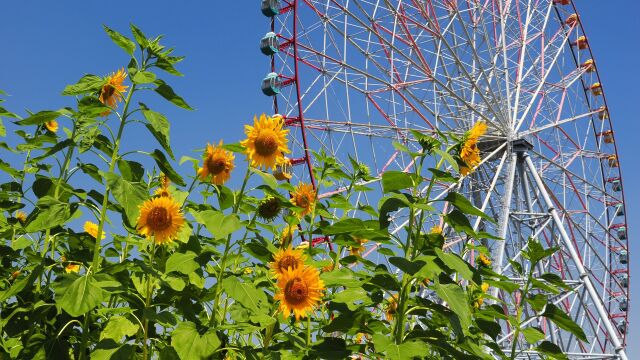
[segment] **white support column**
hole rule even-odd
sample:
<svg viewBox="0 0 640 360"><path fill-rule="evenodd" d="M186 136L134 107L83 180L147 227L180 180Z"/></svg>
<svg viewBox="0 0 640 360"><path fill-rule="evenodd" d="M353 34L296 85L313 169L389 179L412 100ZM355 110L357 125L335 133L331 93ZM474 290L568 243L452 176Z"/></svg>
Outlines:
<svg viewBox="0 0 640 360"><path fill-rule="evenodd" d="M502 272L506 242L506 236L508 228L511 206L511 202L513 191L517 161L518 161L516 152L512 152L508 166L508 170L505 185L503 209L500 220L499 231L498 236L503 240L497 240L497 247L494 251L494 271L500 275ZM498 287L493 287L491 293L492 297L497 297L498 293Z"/></svg>
<svg viewBox="0 0 640 360"><path fill-rule="evenodd" d="M526 151L523 157L546 205L549 213L552 217L555 223L565 247L569 251L571 258L574 262L579 274L581 280L584 284L588 294L591 298L601 320L605 326L610 339L620 360L628 360L626 353L618 337L617 333L601 300L589 277L589 276L569 236L566 231L558 213L546 190L544 183L540 177L534 164Z"/></svg>

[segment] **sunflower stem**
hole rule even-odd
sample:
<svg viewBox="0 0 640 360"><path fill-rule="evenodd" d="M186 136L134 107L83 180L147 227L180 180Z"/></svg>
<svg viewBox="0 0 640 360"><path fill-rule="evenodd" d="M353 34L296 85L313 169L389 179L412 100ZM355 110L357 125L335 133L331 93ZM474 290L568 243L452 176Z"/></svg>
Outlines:
<svg viewBox="0 0 640 360"><path fill-rule="evenodd" d="M307 316L307 324L306 343L307 347L309 347L311 343L311 317L309 316Z"/></svg>
<svg viewBox="0 0 640 360"><path fill-rule="evenodd" d="M149 320L145 315L144 322L144 326L143 333L144 331L143 352L143 360L148 360L149 356L148 334L148 330ZM147 290L145 302L145 311L149 308L151 304L153 275L150 272L147 279ZM154 239L152 246L151 252L149 256L149 265L153 271L156 248Z"/></svg>
<svg viewBox="0 0 640 360"><path fill-rule="evenodd" d="M101 240L107 213L110 191L108 183L105 180L105 189L103 195L103 200L100 215L100 219L94 245L92 262L90 267L91 271L86 274L88 276L95 274L99 271L100 263L100 258ZM118 157L120 143L127 117L127 113L132 96L136 89L136 84L133 83L124 103L123 115L120 121L119 127L116 139L114 143L111 160L109 166L109 173L113 172ZM90 315L88 312L85 316L83 329L84 329L80 347L79 360L83 360L86 359L86 352L88 336L88 319Z"/></svg>
<svg viewBox="0 0 640 360"><path fill-rule="evenodd" d="M231 247L231 240L232 234L229 234L227 237L223 254L220 264L220 269L217 275L217 281L215 285L214 300L210 321L210 325L214 327L217 325L217 314L216 312L220 302L221 290L221 281L226 265L227 258ZM239 208L249 178L251 173L250 166L248 166L243 181L238 197L235 204L234 203L232 214L236 214ZM222 314L221 322L223 320L225 315Z"/></svg>

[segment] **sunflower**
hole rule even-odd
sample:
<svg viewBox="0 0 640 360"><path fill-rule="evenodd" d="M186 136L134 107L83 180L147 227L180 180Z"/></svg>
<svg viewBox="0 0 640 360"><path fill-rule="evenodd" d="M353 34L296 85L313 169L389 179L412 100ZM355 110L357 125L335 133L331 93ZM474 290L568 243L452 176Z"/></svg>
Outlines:
<svg viewBox="0 0 640 360"><path fill-rule="evenodd" d="M11 275L12 280L15 280L21 273L21 271L19 270L15 270L17 271L14 271Z"/></svg>
<svg viewBox="0 0 640 360"><path fill-rule="evenodd" d="M480 151L477 146L478 139L485 134L487 130L487 126L485 122L479 121L465 134L465 138L460 151L460 157L466 166L461 166L460 171L462 175L466 175L478 165L481 162Z"/></svg>
<svg viewBox="0 0 640 360"><path fill-rule="evenodd" d="M66 273L78 273L80 270L80 265L78 264L68 264L64 269Z"/></svg>
<svg viewBox="0 0 640 360"><path fill-rule="evenodd" d="M287 135L289 130L282 130L284 123L281 117L268 117L263 113L260 118L254 117L254 126L245 125L245 132L247 139L241 141L240 144L245 147L245 152L250 162L251 166L260 167L273 170L278 165L286 164L284 154L289 153Z"/></svg>
<svg viewBox="0 0 640 360"><path fill-rule="evenodd" d="M291 203L296 206L302 208L302 210L299 215L301 217L310 214L315 204L316 193L311 184L300 183L291 195Z"/></svg>
<svg viewBox="0 0 640 360"><path fill-rule="evenodd" d="M288 225L286 226L285 226L280 236L280 240L282 248L283 247L287 247L291 242L295 233L298 229L297 225Z"/></svg>
<svg viewBox="0 0 640 360"><path fill-rule="evenodd" d="M137 220L137 226L138 232L148 238L153 236L155 243L160 244L170 243L176 237L184 222L184 217L180 210L180 205L171 198L167 197L157 197L145 201L140 207L140 214Z"/></svg>
<svg viewBox="0 0 640 360"><path fill-rule="evenodd" d="M478 260L480 264L486 266L490 266L492 262L486 255L482 254L481 253L478 257Z"/></svg>
<svg viewBox="0 0 640 360"><path fill-rule="evenodd" d="M159 180L160 186L155 190L154 195L164 197L170 197L171 195L169 191L169 187L171 182L169 178L163 173L161 173L159 177Z"/></svg>
<svg viewBox="0 0 640 360"><path fill-rule="evenodd" d="M357 238L355 240L358 244L358 246L351 246L350 249L350 255L357 256L359 256L364 252L365 248L364 244L369 241L367 239L363 239Z"/></svg>
<svg viewBox="0 0 640 360"><path fill-rule="evenodd" d="M483 282L481 285L481 290L484 294L485 293L488 291L489 287L490 287L488 283Z"/></svg>
<svg viewBox="0 0 640 360"><path fill-rule="evenodd" d="M99 97L99 101L104 104L112 108L116 108L118 103L122 101L123 95L128 87L129 86L122 85L127 76L123 68L122 68L116 72L106 77L105 82L101 89ZM107 110L100 115L105 116L109 114L111 110Z"/></svg>
<svg viewBox="0 0 640 360"><path fill-rule="evenodd" d="M289 268L279 277L277 285L278 292L273 299L280 301L279 310L287 318L293 313L297 321L302 317L306 317L308 312L312 310L320 301L323 295L324 287L324 282L320 279L318 270L310 266L299 267L295 270Z"/></svg>
<svg viewBox="0 0 640 360"><path fill-rule="evenodd" d="M59 127L58 122L55 120L51 120L44 123L44 124L47 130L48 130L51 132L55 133L58 131Z"/></svg>
<svg viewBox="0 0 640 360"><path fill-rule="evenodd" d="M84 231L88 233L90 235L95 239L97 238L98 230L98 224L96 224L90 221L86 221L84 225ZM101 238L104 239L105 235L104 231L102 231Z"/></svg>
<svg viewBox="0 0 640 360"><path fill-rule="evenodd" d="M443 231L442 227L438 225L434 225L430 230L430 231L431 234L435 234L442 235Z"/></svg>
<svg viewBox="0 0 640 360"><path fill-rule="evenodd" d="M398 296L399 295L395 294L389 298L386 303L384 307L385 315L387 321L392 321L394 318L397 311L398 303Z"/></svg>
<svg viewBox="0 0 640 360"><path fill-rule="evenodd" d="M304 250L287 248L286 250L281 249L274 254L274 261L270 263L270 267L276 278L283 275L288 269L295 270L304 266L304 262L306 257L302 251Z"/></svg>
<svg viewBox="0 0 640 360"><path fill-rule="evenodd" d="M273 172L274 177L278 180L281 181L289 180L292 178L291 169L291 160L285 157L283 163L279 165L277 165L275 170Z"/></svg>
<svg viewBox="0 0 640 360"><path fill-rule="evenodd" d="M257 216L266 221L272 222L279 214L282 208L280 200L278 198L270 196L260 201L256 210Z"/></svg>
<svg viewBox="0 0 640 360"><path fill-rule="evenodd" d="M23 224L26 222L27 218L27 216L25 212L21 211L17 211L15 214L15 218L22 224Z"/></svg>
<svg viewBox="0 0 640 360"><path fill-rule="evenodd" d="M217 185L222 185L230 178L231 172L234 168L234 155L229 151L225 150L222 146L223 142L221 140L217 146L208 143L203 163L203 167L197 171L201 181L205 181L211 175L210 183Z"/></svg>

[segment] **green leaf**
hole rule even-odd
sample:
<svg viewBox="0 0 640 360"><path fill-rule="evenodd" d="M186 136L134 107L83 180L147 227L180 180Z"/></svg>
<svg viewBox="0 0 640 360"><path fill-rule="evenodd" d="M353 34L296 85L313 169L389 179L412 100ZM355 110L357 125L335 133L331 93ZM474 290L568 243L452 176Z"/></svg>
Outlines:
<svg viewBox="0 0 640 360"><path fill-rule="evenodd" d="M415 186L413 180L410 174L400 171L388 171L382 174L382 182L383 192L387 193L407 188Z"/></svg>
<svg viewBox="0 0 640 360"><path fill-rule="evenodd" d="M557 326L575 335L579 339L585 342L588 342L586 335L579 325L572 320L565 312L553 304L550 303L546 305L544 313L541 315L547 318L554 322Z"/></svg>
<svg viewBox="0 0 640 360"><path fill-rule="evenodd" d="M81 316L94 308L104 301L105 296L104 292L92 275L86 275L77 278L66 290L61 298L56 299L57 305L59 306L72 316Z"/></svg>
<svg viewBox="0 0 640 360"><path fill-rule="evenodd" d="M125 344L121 346L111 347L102 347L100 343L97 348L91 353L91 360L128 360L132 358L133 352L133 347L129 344ZM114 345L114 342L109 342L109 345Z"/></svg>
<svg viewBox="0 0 640 360"><path fill-rule="evenodd" d="M347 268L340 268L340 269L328 272L325 272L320 275L321 278L324 282L327 287L336 286L355 287L359 287L363 282L355 277L353 271Z"/></svg>
<svg viewBox="0 0 640 360"><path fill-rule="evenodd" d="M168 273L175 271L185 274L189 274L194 271L201 266L194 260L197 256L194 252L189 251L185 253L179 253L177 252L171 255L167 260L165 266L165 272Z"/></svg>
<svg viewBox="0 0 640 360"><path fill-rule="evenodd" d="M118 32L109 28L105 25L103 25L105 30L115 44L122 48L124 50L131 56L133 56L135 49L135 43L129 39Z"/></svg>
<svg viewBox="0 0 640 360"><path fill-rule="evenodd" d="M371 301L368 296L366 291L361 288L347 288L347 289L339 291L336 293L332 301L338 303L342 303L346 304L350 311L355 311L358 307L365 306L371 304Z"/></svg>
<svg viewBox="0 0 640 360"><path fill-rule="evenodd" d="M156 80L156 76L154 73L146 71L138 71L132 78L132 82L133 82L137 84L142 84L151 83L155 81Z"/></svg>
<svg viewBox="0 0 640 360"><path fill-rule="evenodd" d="M208 231L213 235L215 239L221 239L226 237L230 234L242 227L242 225L238 217L234 214L226 215L219 211L211 210L199 211L190 211L198 223L205 225Z"/></svg>
<svg viewBox="0 0 640 360"><path fill-rule="evenodd" d="M375 346L376 352L385 353L385 359L398 360L404 359L421 358L430 351L426 344L420 341L409 341L398 345L393 341L392 337L381 333L377 333L373 335L373 342Z"/></svg>
<svg viewBox="0 0 640 360"><path fill-rule="evenodd" d="M453 183L457 182L460 179L448 172L432 168L427 169L432 173L435 178L442 182Z"/></svg>
<svg viewBox="0 0 640 360"><path fill-rule="evenodd" d="M149 123L145 125L147 128L158 141L164 150L168 153L171 158L175 160L173 152L170 146L170 123L165 116L160 113L148 109L143 111L143 115Z"/></svg>
<svg viewBox="0 0 640 360"><path fill-rule="evenodd" d="M402 257L391 257L387 260L392 264L397 267L405 273L413 276L417 272L426 264L422 261L415 261L413 262Z"/></svg>
<svg viewBox="0 0 640 360"><path fill-rule="evenodd" d="M476 234L471 225L468 219L461 211L455 209L448 214L443 216L443 218L447 224L448 224L456 231L465 233L470 236L475 237Z"/></svg>
<svg viewBox="0 0 640 360"><path fill-rule="evenodd" d="M533 344L545 338L545 335L543 331L538 328L534 327L528 327L530 328L521 329L521 331L524 336L526 340L529 344Z"/></svg>
<svg viewBox="0 0 640 360"><path fill-rule="evenodd" d="M61 113L57 111L41 111L21 120L16 122L16 124L23 125L37 125L45 123L50 121L55 120L61 116Z"/></svg>
<svg viewBox="0 0 640 360"><path fill-rule="evenodd" d="M163 173L174 183L181 186L187 186L183 179L172 167L162 151L157 149L149 155L154 158L158 166Z"/></svg>
<svg viewBox="0 0 640 360"><path fill-rule="evenodd" d="M450 192L442 201L448 201L463 213L466 214L478 216L482 218L491 222L495 223L495 220L490 216L486 214L479 209L472 205L470 201L460 194L455 192Z"/></svg>
<svg viewBox="0 0 640 360"><path fill-rule="evenodd" d="M380 228L385 229L389 227L390 223L389 214L398 210L401 208L409 207L411 203L405 194L394 194L389 196L386 196L380 199L379 204L379 209L380 213L379 218Z"/></svg>
<svg viewBox="0 0 640 360"><path fill-rule="evenodd" d="M157 85L156 92L164 98L172 103L177 106L189 110L194 110L185 101L185 100L174 92L173 89L162 80L158 78L154 83Z"/></svg>
<svg viewBox="0 0 640 360"><path fill-rule="evenodd" d="M473 282L477 284L480 280L479 274L477 274L473 267L472 267L466 262L456 254L443 252L440 248L434 248L435 252L439 259L449 268L455 271L459 274L465 279Z"/></svg>
<svg viewBox="0 0 640 360"><path fill-rule="evenodd" d="M255 312L266 312L268 309L264 311L259 311L263 306L268 305L268 300L266 295L263 290L256 289L253 284L246 282L242 282L236 277L230 276L222 281L223 288L227 295L241 304L245 307Z"/></svg>
<svg viewBox="0 0 640 360"><path fill-rule="evenodd" d="M89 93L96 93L101 89L105 82L105 80L98 76L90 74L86 74L75 84L66 86L61 95L71 96L75 95L79 95Z"/></svg>
<svg viewBox="0 0 640 360"><path fill-rule="evenodd" d="M130 24L130 27L136 41L142 48L147 48L148 46L148 41L146 37L139 28L132 24Z"/></svg>
<svg viewBox="0 0 640 360"><path fill-rule="evenodd" d="M249 170L254 173L260 176L265 184L266 185L270 188L273 189L277 189L278 184L277 181L273 175L262 171L256 168L250 166Z"/></svg>
<svg viewBox="0 0 640 360"><path fill-rule="evenodd" d="M562 349L553 343L548 341L543 341L539 346L534 349L542 354L546 355L551 358L559 360L567 360L569 359L564 353Z"/></svg>
<svg viewBox="0 0 640 360"><path fill-rule="evenodd" d="M195 324L192 322L180 322L171 334L171 346L174 348L181 360L201 360L210 357L221 344L213 328L202 335L200 335Z"/></svg>
<svg viewBox="0 0 640 360"><path fill-rule="evenodd" d="M107 324L104 328L100 334L100 340L107 339L112 339L119 344L124 336L134 336L139 329L139 325L136 323L134 323L127 318L123 316L114 316L109 319Z"/></svg>
<svg viewBox="0 0 640 360"><path fill-rule="evenodd" d="M433 152L439 155L452 167L455 172L459 172L459 168L457 163L453 157L448 153L438 148L433 148Z"/></svg>
<svg viewBox="0 0 640 360"><path fill-rule="evenodd" d="M50 198L54 202L53 205L46 207L37 209L35 215L29 216L29 222L25 228L25 231L30 233L49 229L63 224L73 217L76 217L80 215L80 211L73 205L73 213L71 204L65 202L63 203Z"/></svg>
<svg viewBox="0 0 640 360"><path fill-rule="evenodd" d="M441 284L437 281L435 284L435 289L438 296L447 303L449 307L459 318L461 327L466 331L471 325L471 314L467 300L466 292L459 286L455 284Z"/></svg>
<svg viewBox="0 0 640 360"><path fill-rule="evenodd" d="M114 173L105 173L104 176L111 191L114 197L122 207L130 224L135 224L139 214L139 205L143 202L148 199L149 195L147 190L140 183L130 182L124 179L120 176Z"/></svg>

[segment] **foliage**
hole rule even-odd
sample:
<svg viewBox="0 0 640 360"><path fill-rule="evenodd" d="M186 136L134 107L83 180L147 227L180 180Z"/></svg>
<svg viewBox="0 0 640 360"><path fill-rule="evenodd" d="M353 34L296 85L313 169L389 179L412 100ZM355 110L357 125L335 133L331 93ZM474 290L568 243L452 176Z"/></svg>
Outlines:
<svg viewBox="0 0 640 360"><path fill-rule="evenodd" d="M557 359L565 356L531 320L545 318L584 341L584 332L550 300L565 284L555 274L536 274L536 264L556 252L532 239L522 256L530 261L511 265L523 275L521 283L500 276L491 269L488 251L477 240L494 238L471 227L469 216L492 220L453 189L444 199L434 199L431 191L435 182L456 183L458 167L474 168L459 155L469 138L412 132L422 151L412 152L401 143L395 146L413 157L413 166L409 172L390 171L374 176L356 160L345 166L323 152L315 153L317 190L294 179L280 183L270 172L248 166L239 191L225 187L226 175L213 180L203 175L233 170L234 152L239 158L268 150L259 131L274 131L280 143L263 164L286 166L284 135L280 118L266 118L251 130L251 152L236 142L205 152L199 172L200 160L183 158L195 164L192 174L183 175L176 171L167 117L139 101L139 97L156 95L185 110L192 109L160 76L182 75L175 67L183 58L161 44L161 37L148 37L132 24L133 40L105 26L108 36L132 58L124 70L131 84L127 88L115 73L109 76L86 75L64 89L63 95L75 97L75 107L29 113L24 118L0 106L0 117L14 120L16 146L2 143L2 148L24 158L19 167L0 160L0 170L12 179L1 184L0 243L0 358L161 359L250 358L438 358L459 359L514 358L518 351L506 348L497 338L509 326L516 340L529 342L533 351ZM122 133L137 123L143 123L160 147L151 151L121 152ZM365 185L379 180L383 193L376 208L361 204L355 194L372 190ZM442 228L466 243L464 253L449 253ZM398 231L393 231L393 217L403 213L410 221ZM497 289L519 301L513 310L497 295ZM336 184L348 184L333 195L320 198L318 194ZM377 262L363 255L364 248L373 249L385 259ZM440 227L425 232L426 219L440 219ZM451 205L446 213L439 215L434 204L443 201ZM424 169L426 159L435 159L435 167ZM79 231L84 220L96 222ZM6 127L0 122L0 136L6 136ZM58 134L58 121L65 131ZM472 261L482 254L486 260ZM303 296L306 303L295 303Z"/></svg>

